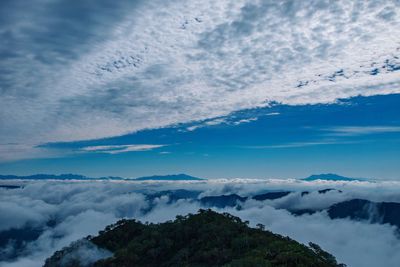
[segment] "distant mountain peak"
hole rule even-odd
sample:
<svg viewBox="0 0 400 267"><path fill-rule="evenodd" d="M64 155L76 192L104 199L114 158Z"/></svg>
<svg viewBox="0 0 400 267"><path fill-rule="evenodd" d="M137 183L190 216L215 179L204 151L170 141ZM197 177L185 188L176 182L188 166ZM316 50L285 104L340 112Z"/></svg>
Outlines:
<svg viewBox="0 0 400 267"><path fill-rule="evenodd" d="M314 181L318 180L335 181L361 181L366 179L358 178L352 178L346 177L339 175L331 173L328 173L324 174L318 174L310 175L309 177L301 179L304 181Z"/></svg>

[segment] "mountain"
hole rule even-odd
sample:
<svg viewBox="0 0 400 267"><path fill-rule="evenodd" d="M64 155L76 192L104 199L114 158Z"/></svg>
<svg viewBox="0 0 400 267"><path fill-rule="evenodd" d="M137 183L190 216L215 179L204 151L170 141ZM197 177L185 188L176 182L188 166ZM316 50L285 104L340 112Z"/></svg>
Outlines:
<svg viewBox="0 0 400 267"><path fill-rule="evenodd" d="M11 175L0 175L0 180L4 180L5 179L9 180L13 179L30 180L84 180L93 179L82 175L70 174L62 174L58 175L46 174L36 174L34 175L23 176Z"/></svg>
<svg viewBox="0 0 400 267"><path fill-rule="evenodd" d="M30 241L37 240L41 234L46 230L42 228L27 225L22 228L13 228L4 231L0 231L0 262L13 260L17 258L23 254L24 250L28 246ZM12 243L12 249L7 249L8 246L9 248Z"/></svg>
<svg viewBox="0 0 400 267"><path fill-rule="evenodd" d="M160 175L148 176L136 178L132 178L114 177L112 176L95 178L77 174L62 174L58 175L48 174L35 174L33 175L24 176L10 175L0 175L0 180L10 180L14 179L27 180L130 180L145 181L149 180L160 181L196 181L207 180L203 178L194 177L186 174ZM363 181L367 179L355 178L351 178L338 175L334 174L319 174L317 175L312 175L308 177L300 180L307 181L323 180L332 181ZM273 195L274 193L272 192L267 194ZM268 200L269 196L266 196Z"/></svg>
<svg viewBox="0 0 400 267"><path fill-rule="evenodd" d="M144 224L135 220L122 220L100 232L98 236L88 238L56 252L46 260L44 267L68 266L119 267L135 266L140 267L148 267L155 266L159 267L180 266L195 267L206 266L215 267L220 266L231 267L270 266L281 267L286 266L309 267L333 267L346 266L337 263L335 257L321 249L318 245L311 243L309 247L288 238L264 230L264 226L258 224L258 229L252 228L238 218L226 213L220 214L210 210L201 210L196 214L190 214L186 216L177 216L175 220L157 224ZM92 257L91 263L88 256L93 255L93 249L102 256ZM80 253L81 247L87 254Z"/></svg>
<svg viewBox="0 0 400 267"><path fill-rule="evenodd" d="M175 175L158 175L142 177L136 178L135 180L143 181L147 180L166 181L189 181L198 180L196 181L202 180L206 180L206 179L195 177L189 175L183 174L177 174Z"/></svg>
<svg viewBox="0 0 400 267"><path fill-rule="evenodd" d="M287 210L294 215L300 216L304 214L313 214L325 210L331 219L342 219L347 218L356 221L366 221L370 223L383 224L389 224L395 226L400 230L400 203L392 202L373 202L368 200L362 199L353 199L345 201L334 204L326 209L307 209Z"/></svg>
<svg viewBox="0 0 400 267"><path fill-rule="evenodd" d="M106 177L94 178L81 175L73 174L62 174L58 175L48 174L36 174L34 175L23 176L11 175L0 175L0 180L11 180L15 179L24 180L132 180L143 181L147 180L168 181L175 181L198 180L207 180L205 179L199 178L183 174L172 175L156 176L141 177L134 179L118 177L110 176Z"/></svg>
<svg viewBox="0 0 400 267"><path fill-rule="evenodd" d="M325 180L328 181L362 181L366 179L356 178L351 178L342 176L335 174L327 173L329 174L322 174L312 175L306 178L301 179L301 180L306 181Z"/></svg>
<svg viewBox="0 0 400 267"><path fill-rule="evenodd" d="M223 208L228 207L233 207L240 206L241 202L244 202L250 198L259 201L270 200L274 200L282 198L294 192L290 191L277 191L275 192L269 192L261 194L254 195L250 197L237 195L238 194L221 195L213 196L209 196L201 198L199 200L202 206L210 208L211 207ZM343 191L331 188L326 189L318 190L318 194L324 194L331 191L336 191L340 193ZM311 194L307 190L300 193L302 197L306 195ZM194 199L196 198L191 198Z"/></svg>
<svg viewBox="0 0 400 267"><path fill-rule="evenodd" d="M9 190L12 189L18 189L23 188L23 186L15 185L0 185L0 188L9 189Z"/></svg>
<svg viewBox="0 0 400 267"><path fill-rule="evenodd" d="M342 190L340 190L332 188L328 188L326 189L322 189L317 191L319 195L320 194L324 194L328 192L335 191L339 193L342 193ZM301 194L302 197L309 194L311 193L308 191L302 191Z"/></svg>
<svg viewBox="0 0 400 267"><path fill-rule="evenodd" d="M383 224L387 223L396 226L400 229L400 203L388 202L373 202L368 200L360 199L352 199L352 200L341 202L336 204L332 206L328 209L328 214L331 219L342 218L349 218L353 220L367 220L372 223L378 223Z"/></svg>
<svg viewBox="0 0 400 267"><path fill-rule="evenodd" d="M279 191L277 192L268 192L266 193L253 196L252 199L259 201L268 200L273 200L281 198L291 193L291 191Z"/></svg>

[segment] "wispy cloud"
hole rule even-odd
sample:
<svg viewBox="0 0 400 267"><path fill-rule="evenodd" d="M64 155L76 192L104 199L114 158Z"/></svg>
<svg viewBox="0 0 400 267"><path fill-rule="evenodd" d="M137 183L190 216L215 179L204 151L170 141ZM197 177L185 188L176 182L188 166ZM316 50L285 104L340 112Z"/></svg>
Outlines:
<svg viewBox="0 0 400 267"><path fill-rule="evenodd" d="M210 126L214 126L223 124L228 125L240 125L240 124L253 122L258 120L258 118L256 117L245 118L241 119L235 118L235 116L227 116L225 117L217 118L209 120L187 127L186 130L191 131L193 131L197 129ZM269 116L273 115L277 115L280 113L270 113L265 115Z"/></svg>
<svg viewBox="0 0 400 267"><path fill-rule="evenodd" d="M240 146L241 148L252 149L265 149L284 148L292 148L307 147L311 146L330 145L349 144L360 143L360 141L350 141L330 140L321 140L319 141L299 142L294 142L281 144L271 145L265 145L245 146Z"/></svg>
<svg viewBox="0 0 400 267"><path fill-rule="evenodd" d="M131 144L127 145L111 145L93 146L89 146L81 148L80 150L86 152L95 152L99 153L116 154L128 152L143 151L147 151L152 150L158 148L165 147L166 145L143 144L142 144Z"/></svg>
<svg viewBox="0 0 400 267"><path fill-rule="evenodd" d="M393 133L399 133L400 131L400 126L338 126L340 127L336 127L326 128L322 130L329 132L329 135L342 136L348 136L367 135L372 134Z"/></svg>
<svg viewBox="0 0 400 267"><path fill-rule="evenodd" d="M35 145L37 144L23 143L8 143L6 144L0 144L0 162L6 162L24 159L43 158L53 158L65 156L67 154L71 153L71 150L67 149L50 149L43 147Z"/></svg>
<svg viewBox="0 0 400 267"><path fill-rule="evenodd" d="M259 119L255 117L251 118L243 119L233 122L234 125L238 125L243 123L247 123L251 122L256 121ZM268 113L267 115L269 115Z"/></svg>
<svg viewBox="0 0 400 267"><path fill-rule="evenodd" d="M368 140L346 140L346 137L389 133L400 133L400 126L338 126L320 129L318 129L326 133L325 137L329 136L333 138L326 138L318 140L303 142L294 142L279 144L264 145L246 146L241 146L242 148L255 149L261 149L284 148L292 148L313 146L328 145L339 145L352 144L364 142L368 142Z"/></svg>
<svg viewBox="0 0 400 267"><path fill-rule="evenodd" d="M186 130L191 131L193 131L199 128L201 128L209 126L213 126L222 124L226 124L228 123L227 118L223 117L221 118L217 118L209 120L207 120L203 122L187 127Z"/></svg>

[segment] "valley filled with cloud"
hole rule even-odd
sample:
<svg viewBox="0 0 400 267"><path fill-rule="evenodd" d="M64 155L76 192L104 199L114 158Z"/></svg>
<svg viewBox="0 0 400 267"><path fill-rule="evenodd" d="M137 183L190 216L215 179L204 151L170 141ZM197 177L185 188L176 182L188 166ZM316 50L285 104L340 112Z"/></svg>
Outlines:
<svg viewBox="0 0 400 267"><path fill-rule="evenodd" d="M9 181L7 185L15 185L14 189L0 188L0 240L0 266L9 267L20 267L37 266L56 251L88 235L95 235L106 226L122 218L135 218L144 222L163 222L174 219L176 215L195 213L201 208L210 208L219 212L228 212L250 222L252 228L260 223L273 232L290 237L302 243L315 242L342 262L351 267L375 267L384 262L386 266L395 266L400 260L398 252L400 248L399 221L384 222L385 214L379 213L379 203L400 203L400 183L392 181L382 182L360 181L328 181L272 180L237 179L233 180L219 179L206 181L58 181ZM360 218L349 216L345 218L333 218L331 206L355 199L368 200L372 202L361 209L367 209L368 217ZM106 252L86 244L87 250L83 252L83 257L96 259L109 256Z"/></svg>

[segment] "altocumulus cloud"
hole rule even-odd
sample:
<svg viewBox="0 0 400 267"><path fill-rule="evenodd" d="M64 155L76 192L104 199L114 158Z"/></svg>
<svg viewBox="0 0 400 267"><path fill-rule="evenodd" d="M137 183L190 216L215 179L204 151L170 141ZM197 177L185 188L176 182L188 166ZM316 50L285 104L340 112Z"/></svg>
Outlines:
<svg viewBox="0 0 400 267"><path fill-rule="evenodd" d="M0 248L1 266L17 266L22 267L37 266L55 251L88 235L93 235L106 226L122 218L135 218L143 221L160 222L172 219L179 214L193 213L202 207L197 199L206 196L215 196L234 193L244 196L250 196L264 191L286 190L295 192L276 200L257 201L250 199L241 204L241 209L227 208L215 210L229 212L249 221L252 226L261 223L274 232L289 236L301 242L307 243L311 241L319 244L351 267L376 267L383 263L387 266L395 266L400 260L398 252L400 248L400 241L396 233L398 229L389 225L383 225L339 219L331 220L325 211L319 212L312 215L294 216L286 209L320 209L348 199L361 198L377 201L391 201L400 202L398 191L400 187L399 182L302 182L294 180L255 180L238 179L234 180L216 180L205 182L102 182L98 181L86 182L28 182L24 188L9 190L1 189L0 200L0 234L10 230L36 229L39 233L37 237L18 247L11 241ZM166 194L151 195L161 190L185 189L201 193L196 197L174 201ZM89 244L78 242L82 256L92 260L109 255L107 251L99 250ZM314 191L327 188L336 188L343 192L332 190L321 194ZM301 196L301 191L310 191L307 195Z"/></svg>
<svg viewBox="0 0 400 267"><path fill-rule="evenodd" d="M400 79L397 72L399 64L400 6L399 1L333 1L323 0L293 1L184 1L120 1L112 4L108 1L85 1L81 3L60 0L56 1L35 0L28 3L24 1L2 1L1 6L0 34L2 39L0 69L0 137L7 150L0 155L2 160L42 155L52 152L39 151L37 145L49 142L68 141L109 137L149 128L163 127L172 124L214 118L238 110L266 106L271 100L294 105L333 102L337 99L360 95L399 93Z"/></svg>

